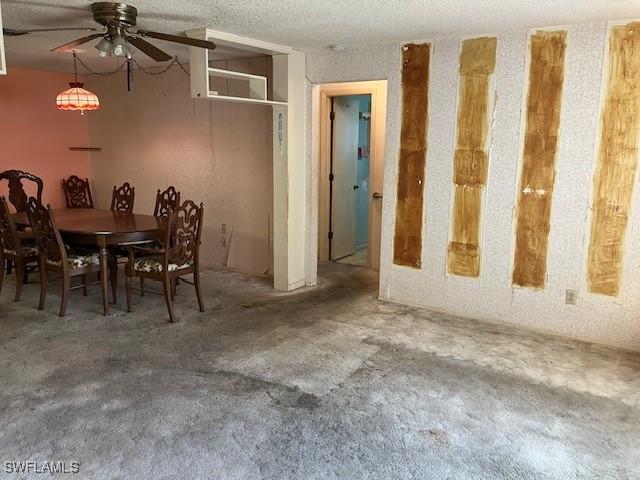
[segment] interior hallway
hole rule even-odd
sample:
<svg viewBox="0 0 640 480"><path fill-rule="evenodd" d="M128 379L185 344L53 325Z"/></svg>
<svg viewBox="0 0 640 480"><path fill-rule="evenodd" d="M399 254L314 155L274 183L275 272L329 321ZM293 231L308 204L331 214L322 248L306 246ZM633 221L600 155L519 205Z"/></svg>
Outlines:
<svg viewBox="0 0 640 480"><path fill-rule="evenodd" d="M66 319L57 318L58 285L51 284L46 313L36 311L38 289L35 283L26 286L22 303L12 302L13 282L7 281L0 296L0 425L0 458L80 461L80 477L99 479L126 478L432 478L549 479L640 478L640 355L578 342L377 301L375 273L365 269L332 263L321 265L319 287L286 294L273 292L267 279L211 270L204 273L207 314L197 313L191 287L180 285L176 310L181 322L169 325L163 301L155 296L135 297L135 314L122 315L123 298L108 318L99 314L96 288L85 299L78 290L72 294Z"/></svg>
<svg viewBox="0 0 640 480"><path fill-rule="evenodd" d="M368 262L368 249L366 246L362 248L358 248L354 254L344 257L335 261L339 262L338 263L351 265L362 266L367 266Z"/></svg>

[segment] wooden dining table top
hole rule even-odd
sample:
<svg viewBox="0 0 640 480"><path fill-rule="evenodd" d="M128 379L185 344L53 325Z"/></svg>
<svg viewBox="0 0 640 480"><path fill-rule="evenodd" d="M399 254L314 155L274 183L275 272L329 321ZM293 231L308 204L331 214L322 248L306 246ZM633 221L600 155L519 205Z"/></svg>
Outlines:
<svg viewBox="0 0 640 480"><path fill-rule="evenodd" d="M151 215L138 214L96 209L55 209L53 213L56 226L61 232L94 235L108 235L129 234L141 232L156 232L162 228L161 221ZM29 221L26 211L14 215L15 223L22 226L29 226Z"/></svg>

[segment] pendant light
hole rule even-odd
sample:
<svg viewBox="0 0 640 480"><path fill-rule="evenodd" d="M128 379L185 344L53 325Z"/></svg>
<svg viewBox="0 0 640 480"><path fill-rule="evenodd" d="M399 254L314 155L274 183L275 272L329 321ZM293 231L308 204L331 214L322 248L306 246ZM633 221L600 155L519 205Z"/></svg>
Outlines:
<svg viewBox="0 0 640 480"><path fill-rule="evenodd" d="M93 93L83 88L84 84L78 81L77 76L77 60L75 51L73 52L74 68L74 82L69 83L70 88L64 91L57 96L56 101L57 108L61 110L67 110L80 111L83 116L85 110L98 110L100 105L98 97Z"/></svg>

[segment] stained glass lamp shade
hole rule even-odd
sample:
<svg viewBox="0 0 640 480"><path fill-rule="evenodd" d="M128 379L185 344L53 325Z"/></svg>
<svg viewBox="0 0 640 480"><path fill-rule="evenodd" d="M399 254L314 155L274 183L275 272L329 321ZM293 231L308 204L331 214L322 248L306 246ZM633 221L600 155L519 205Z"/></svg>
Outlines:
<svg viewBox="0 0 640 480"><path fill-rule="evenodd" d="M72 82L68 85L72 87L62 92L57 96L56 101L57 108L61 110L71 110L80 111L82 115L85 110L97 110L100 106L98 97L93 93L81 87L85 84L78 82Z"/></svg>
<svg viewBox="0 0 640 480"><path fill-rule="evenodd" d="M58 109L63 110L67 110L80 111L83 116L85 110L95 110L99 109L100 105L98 97L93 93L83 88L84 84L77 81L77 75L76 54L74 50L73 54L74 64L74 82L69 83L70 88L60 93L56 98L56 104Z"/></svg>

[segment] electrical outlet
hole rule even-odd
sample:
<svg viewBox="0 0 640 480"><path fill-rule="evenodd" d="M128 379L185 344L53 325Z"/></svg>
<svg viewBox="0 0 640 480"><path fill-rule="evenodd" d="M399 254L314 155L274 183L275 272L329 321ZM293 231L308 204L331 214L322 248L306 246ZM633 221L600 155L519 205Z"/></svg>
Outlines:
<svg viewBox="0 0 640 480"><path fill-rule="evenodd" d="M222 234L226 234L226 224L221 224L221 232Z"/></svg>
<svg viewBox="0 0 640 480"><path fill-rule="evenodd" d="M565 303L568 305L576 305L577 303L577 291L573 289L568 289L566 290L565 299Z"/></svg>

